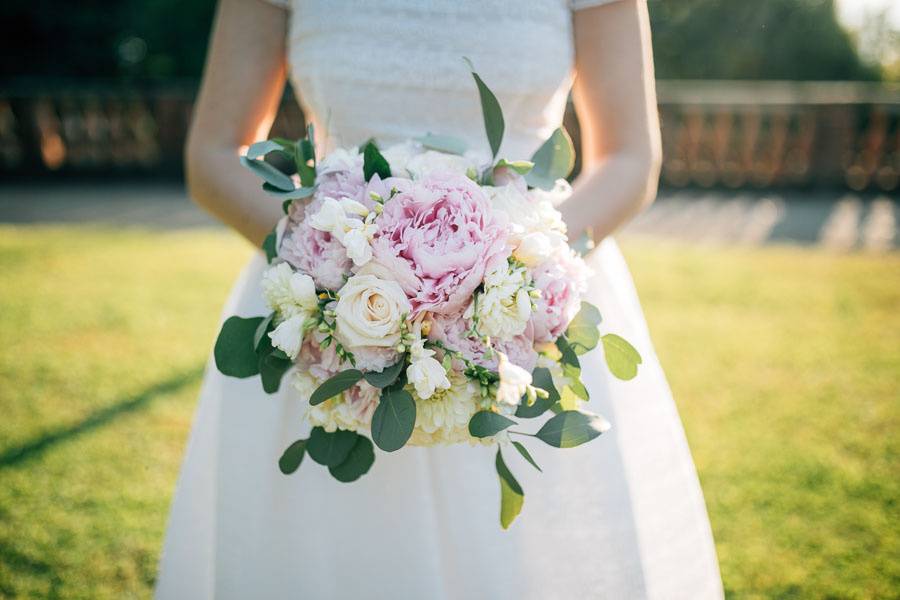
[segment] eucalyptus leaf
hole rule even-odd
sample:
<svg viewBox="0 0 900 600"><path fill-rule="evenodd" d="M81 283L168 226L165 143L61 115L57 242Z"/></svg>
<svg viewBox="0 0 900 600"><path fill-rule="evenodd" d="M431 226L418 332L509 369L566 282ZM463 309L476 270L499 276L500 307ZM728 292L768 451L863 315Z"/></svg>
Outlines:
<svg viewBox="0 0 900 600"><path fill-rule="evenodd" d="M283 453L278 462L279 468L282 473L286 475L294 473L299 467L305 455L307 439L301 439L292 443Z"/></svg>
<svg viewBox="0 0 900 600"><path fill-rule="evenodd" d="M329 471L334 478L342 482L348 483L356 480L368 472L374 462L375 458L372 442L364 436L357 434L357 440L344 461L338 465L333 467L329 467Z"/></svg>
<svg viewBox="0 0 900 600"><path fill-rule="evenodd" d="M549 370L543 367L536 367L532 373L532 384L536 387L546 391L548 394L548 398L536 398L534 403L529 405L524 401L519 405L515 413L517 417L524 418L534 418L543 414L561 398L553 383L552 376Z"/></svg>
<svg viewBox="0 0 900 600"><path fill-rule="evenodd" d="M602 319L600 312L595 306L585 301L582 301L580 310L569 324L566 330L565 335L568 342L576 354L583 354L595 348L600 338L598 327Z"/></svg>
<svg viewBox="0 0 900 600"><path fill-rule="evenodd" d="M467 63L478 88L486 132L493 157L496 157L501 145L504 133L505 126L504 119L499 102L493 93L475 71L474 66L470 60L466 58Z"/></svg>
<svg viewBox="0 0 900 600"><path fill-rule="evenodd" d="M265 254L268 263L270 263L277 258L277 234L275 230L273 230L265 238L261 247Z"/></svg>
<svg viewBox="0 0 900 600"><path fill-rule="evenodd" d="M524 503L524 493L521 487L504 462L500 449L498 447L495 463L497 473L500 481L501 493L501 504L500 519L501 525L504 530L509 528L512 523L520 513Z"/></svg>
<svg viewBox="0 0 900 600"><path fill-rule="evenodd" d="M268 354L259 358L258 368L260 373L263 390L267 393L271 394L275 393L279 390L281 381L285 373L290 369L293 364L292 360L277 357L273 354Z"/></svg>
<svg viewBox="0 0 900 600"><path fill-rule="evenodd" d="M505 168L511 169L520 175L524 175L531 171L535 164L530 161L526 161L522 160L518 161L509 161L501 158L494 167L494 172L498 169Z"/></svg>
<svg viewBox="0 0 900 600"><path fill-rule="evenodd" d="M628 342L623 338L615 334L607 334L601 337L603 345L606 362L613 375L622 380L629 380L633 378L637 375L638 367L642 362L642 358L636 349Z"/></svg>
<svg viewBox="0 0 900 600"><path fill-rule="evenodd" d="M580 378L576 379L572 379L566 387L576 396L580 399L587 402L590 398L589 393L586 387L583 383Z"/></svg>
<svg viewBox="0 0 900 600"><path fill-rule="evenodd" d="M254 159L249 159L244 156L240 157L241 164L248 168L270 185L282 191L289 192L294 190L294 184L291 178L272 165L262 160Z"/></svg>
<svg viewBox="0 0 900 600"><path fill-rule="evenodd" d="M557 179L566 178L574 167L575 152L571 139L565 129L557 128L535 153L531 159L534 164L533 169L525 175L526 182L533 187L549 190L553 188Z"/></svg>
<svg viewBox="0 0 900 600"><path fill-rule="evenodd" d="M374 142L369 141L365 146L363 151L364 161L363 168L365 181L369 181L376 172L382 180L391 176L390 165L380 152Z"/></svg>
<svg viewBox="0 0 900 600"><path fill-rule="evenodd" d="M460 155L464 154L468 148L466 142L462 139L451 136L438 134L429 133L423 136L414 139L422 144L425 148L446 153Z"/></svg>
<svg viewBox="0 0 900 600"><path fill-rule="evenodd" d="M609 423L602 417L581 411L569 410L557 414L546 422L534 435L549 445L559 448L571 448L587 442L597 437L609 429Z"/></svg>
<svg viewBox="0 0 900 600"><path fill-rule="evenodd" d="M515 421L497 413L487 410L483 410L475 413L471 418L468 425L468 430L471 436L478 438L483 438L495 435L511 426L516 424Z"/></svg>
<svg viewBox="0 0 900 600"><path fill-rule="evenodd" d="M580 368L580 363L576 353L569 343L565 335L562 335L557 338L556 343L557 348L559 349L562 355L560 361L564 366L568 365L576 368Z"/></svg>
<svg viewBox="0 0 900 600"><path fill-rule="evenodd" d="M306 198L314 194L316 188L314 186L310 187L301 187L293 189L290 191L284 191L266 182L262 186L264 191L277 198L285 201Z"/></svg>
<svg viewBox="0 0 900 600"><path fill-rule="evenodd" d="M375 387L380 388L384 388L394 383L406 365L405 357L396 363L387 367L382 372L366 372L364 375L366 382Z"/></svg>
<svg viewBox="0 0 900 600"><path fill-rule="evenodd" d="M540 472L542 472L542 470L539 466L534 460L524 445L517 441L512 441L513 445L522 456L536 469Z"/></svg>
<svg viewBox="0 0 900 600"><path fill-rule="evenodd" d="M271 326L275 317L275 313L273 312L263 319L255 331L253 339L253 346L257 353L262 352L261 342L266 342L265 347L271 347L267 333L273 328Z"/></svg>
<svg viewBox="0 0 900 600"><path fill-rule="evenodd" d="M251 377L259 373L258 362L258 357L255 350L254 339L256 331L264 317L243 318L236 316L231 316L225 321L221 329L214 348L214 357L218 370L228 376L243 378Z"/></svg>
<svg viewBox="0 0 900 600"><path fill-rule="evenodd" d="M314 406L320 404L350 388L363 378L363 373L356 369L350 369L339 372L325 381L311 394L309 403Z"/></svg>
<svg viewBox="0 0 900 600"><path fill-rule="evenodd" d="M410 394L402 388L388 388L383 391L379 403L372 416L371 428L372 438L376 445L384 451L391 452L398 450L405 445L412 433L416 418L416 407L415 402Z"/></svg>
<svg viewBox="0 0 900 600"><path fill-rule="evenodd" d="M333 432L327 432L321 427L313 427L305 449L312 459L325 467L336 467L345 461L359 436L353 431L339 429Z"/></svg>
<svg viewBox="0 0 900 600"><path fill-rule="evenodd" d="M248 148L246 155L248 159L256 159L264 156L270 152L277 151L284 151L284 146L281 144L273 140L266 140L251 144Z"/></svg>

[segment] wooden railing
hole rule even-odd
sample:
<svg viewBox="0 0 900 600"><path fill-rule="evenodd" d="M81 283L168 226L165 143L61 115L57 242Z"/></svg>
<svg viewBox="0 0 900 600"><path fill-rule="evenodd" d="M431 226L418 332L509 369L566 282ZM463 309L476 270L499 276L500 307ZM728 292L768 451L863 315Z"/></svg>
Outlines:
<svg viewBox="0 0 900 600"><path fill-rule="evenodd" d="M842 187L858 190L894 191L900 187L900 87L894 85L830 82L659 81L658 90L664 153L662 184L675 187L769 188ZM180 176L182 149L191 114L193 92L189 87L142 91L94 88L61 88L0 91L0 176L53 177L114 174ZM296 136L303 131L303 116L289 94L285 99L275 127L276 135ZM569 110L566 123L577 139L577 120Z"/></svg>

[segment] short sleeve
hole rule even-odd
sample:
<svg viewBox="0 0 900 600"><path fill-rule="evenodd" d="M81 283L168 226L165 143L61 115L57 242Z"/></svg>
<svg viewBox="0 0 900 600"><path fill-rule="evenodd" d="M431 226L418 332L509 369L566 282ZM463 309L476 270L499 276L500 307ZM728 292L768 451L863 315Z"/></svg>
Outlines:
<svg viewBox="0 0 900 600"><path fill-rule="evenodd" d="M569 0L569 6L572 11L576 11L589 8L614 3L622 0Z"/></svg>

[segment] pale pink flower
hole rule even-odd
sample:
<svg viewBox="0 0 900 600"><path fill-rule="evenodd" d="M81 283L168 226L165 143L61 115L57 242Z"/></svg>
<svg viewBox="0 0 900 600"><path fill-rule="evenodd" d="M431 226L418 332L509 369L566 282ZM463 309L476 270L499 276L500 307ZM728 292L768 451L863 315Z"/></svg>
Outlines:
<svg viewBox="0 0 900 600"><path fill-rule="evenodd" d="M330 233L312 228L305 220L289 228L282 241L279 256L297 270L312 277L318 289L338 290L343 285L353 264L352 260L348 257L344 246Z"/></svg>
<svg viewBox="0 0 900 600"><path fill-rule="evenodd" d="M380 400L381 390L373 386L362 380L347 390L344 394L345 402L353 419L367 427L371 422L372 415Z"/></svg>
<svg viewBox="0 0 900 600"><path fill-rule="evenodd" d="M492 342L493 352L488 353L485 345L480 339L468 335L471 325L471 321L462 317L462 313L454 315L433 315L429 338L444 343L448 348L459 352L467 359L479 365L492 370L496 370L498 363L497 349L506 354L511 362L531 372L536 364L538 355L533 346L533 326L529 323L524 332L505 342ZM465 364L456 358L453 362L453 368L458 371L464 370Z"/></svg>
<svg viewBox="0 0 900 600"><path fill-rule="evenodd" d="M583 260L567 246L563 246L550 259L537 266L532 272L533 284L540 292L540 296L535 302L535 307L532 313L532 321L534 328L534 340L540 342L553 341L563 333L580 308L581 297L585 290L589 271Z"/></svg>
<svg viewBox="0 0 900 600"><path fill-rule="evenodd" d="M482 189L465 176L433 172L421 180L407 185L385 204L384 211L376 221L378 228L373 241L375 268L384 273L391 273L410 298L414 312L429 311L442 314L459 312L481 282L488 267L497 261L506 259L510 251L507 245L508 226L504 215L492 209Z"/></svg>

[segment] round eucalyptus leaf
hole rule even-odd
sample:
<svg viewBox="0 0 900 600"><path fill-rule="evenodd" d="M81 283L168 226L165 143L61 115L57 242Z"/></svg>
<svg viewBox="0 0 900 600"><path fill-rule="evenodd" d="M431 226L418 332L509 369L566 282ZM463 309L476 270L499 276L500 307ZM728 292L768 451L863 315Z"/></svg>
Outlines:
<svg viewBox="0 0 900 600"><path fill-rule="evenodd" d="M337 466L333 467L329 467L329 471L336 480L343 482L351 482L356 480L368 472L375 460L373 445L371 441L364 436L357 434L357 438L355 443L345 460Z"/></svg>
<svg viewBox="0 0 900 600"><path fill-rule="evenodd" d="M328 432L321 427L313 427L305 449L312 459L318 463L328 467L338 466L346 459L354 445L358 436L354 431L339 430Z"/></svg>

